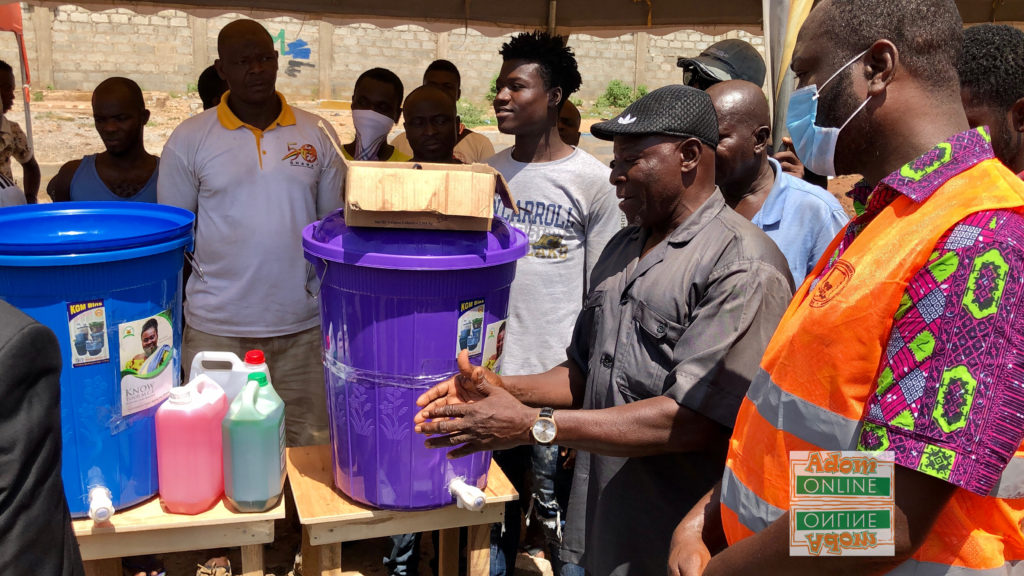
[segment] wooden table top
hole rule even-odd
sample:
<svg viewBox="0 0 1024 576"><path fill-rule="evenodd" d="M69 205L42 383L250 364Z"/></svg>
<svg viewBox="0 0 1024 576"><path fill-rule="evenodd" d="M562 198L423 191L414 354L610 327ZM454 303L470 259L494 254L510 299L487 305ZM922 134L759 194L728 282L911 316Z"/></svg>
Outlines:
<svg viewBox="0 0 1024 576"><path fill-rule="evenodd" d="M397 517L420 514L438 514L440 510L449 513L473 513L456 508L455 504L434 510L410 511L377 509L351 499L334 486L329 445L287 448L287 469L301 523L305 525L372 520L381 521ZM517 499L518 494L500 468L492 461L488 474L488 481L485 491L485 508L509 501Z"/></svg>
<svg viewBox="0 0 1024 576"><path fill-rule="evenodd" d="M88 518L73 520L73 529L77 537L106 534L137 532L207 526L218 526L270 521L285 518L284 498L281 498L277 505L268 511L256 513L245 513L233 511L223 497L211 510L195 515L174 514L164 510L157 495L147 501L130 508L116 511L109 522L98 525Z"/></svg>

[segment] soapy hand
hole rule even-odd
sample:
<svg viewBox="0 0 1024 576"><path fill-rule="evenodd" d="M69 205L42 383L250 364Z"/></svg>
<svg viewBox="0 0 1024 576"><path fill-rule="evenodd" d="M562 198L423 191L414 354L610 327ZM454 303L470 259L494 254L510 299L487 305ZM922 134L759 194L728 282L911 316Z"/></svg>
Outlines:
<svg viewBox="0 0 1024 576"><path fill-rule="evenodd" d="M479 391L478 387L481 382L487 382L494 386L501 387L502 383L500 377L489 370L470 364L468 351L462 350L458 357L459 373L447 380L436 385L428 390L417 399L416 404L424 409L415 416L415 423L419 424L425 421L424 413L444 405L467 403L482 399L486 397Z"/></svg>
<svg viewBox="0 0 1024 576"><path fill-rule="evenodd" d="M426 441L427 447L436 448L459 447L448 454L449 460L479 451L507 449L530 441L529 431L539 412L524 405L501 387L501 379L491 371L469 364L467 351L462 351L458 359L460 374L426 391L416 402L423 408L414 418L416 433L433 436Z"/></svg>

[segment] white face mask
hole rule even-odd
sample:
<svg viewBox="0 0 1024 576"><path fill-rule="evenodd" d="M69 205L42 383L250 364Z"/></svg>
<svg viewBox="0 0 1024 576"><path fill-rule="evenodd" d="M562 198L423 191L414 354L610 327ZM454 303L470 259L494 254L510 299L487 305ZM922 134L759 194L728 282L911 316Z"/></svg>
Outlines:
<svg viewBox="0 0 1024 576"><path fill-rule="evenodd" d="M356 132L355 151L354 160L376 160L380 146L384 143L395 122L390 118L372 110L352 110L352 117Z"/></svg>
<svg viewBox="0 0 1024 576"><path fill-rule="evenodd" d="M861 58L869 50L865 50L845 64L824 82L820 88L813 84L800 88L791 94L787 110L786 125L792 139L796 155L812 172L826 176L835 176L834 156L839 134L849 123L870 101L871 95L860 105L840 127L822 127L815 124L819 97L822 89L848 67Z"/></svg>

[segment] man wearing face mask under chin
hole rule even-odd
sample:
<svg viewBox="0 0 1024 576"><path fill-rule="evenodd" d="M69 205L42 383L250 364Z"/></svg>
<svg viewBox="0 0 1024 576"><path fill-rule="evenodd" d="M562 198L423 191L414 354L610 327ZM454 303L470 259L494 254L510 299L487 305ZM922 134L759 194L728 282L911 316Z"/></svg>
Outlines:
<svg viewBox="0 0 1024 576"><path fill-rule="evenodd" d="M401 115L401 105L404 95L404 88L400 79L392 71L382 68L373 68L362 73L357 80L354 87L351 106L353 123L356 131L355 140L342 147L346 160L405 162L409 157L387 143L387 137Z"/></svg>
<svg viewBox="0 0 1024 576"><path fill-rule="evenodd" d="M698 503L674 531L668 575L772 574L1007 574L1024 561L1024 458L1023 402L1024 310L1024 184L995 158L986 128L970 129L961 102L957 66L962 46L962 24L954 0L824 0L813 9L798 36L792 63L800 88L792 95L786 121L798 154L810 169L826 174L859 173L866 178L851 191L861 212L836 238L810 277L816 280L799 290L773 337L738 414L721 483ZM893 556L790 556L789 454L794 451L892 451L895 459Z"/></svg>

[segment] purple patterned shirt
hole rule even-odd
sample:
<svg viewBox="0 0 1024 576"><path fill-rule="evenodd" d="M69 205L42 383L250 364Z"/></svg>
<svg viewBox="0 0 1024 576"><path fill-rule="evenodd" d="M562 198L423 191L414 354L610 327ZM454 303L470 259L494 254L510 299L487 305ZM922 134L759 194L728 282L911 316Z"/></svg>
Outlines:
<svg viewBox="0 0 1024 576"><path fill-rule="evenodd" d="M857 448L864 450L893 450L899 465L934 476L977 494L989 494L1024 436L1024 216L1008 209L972 213L942 235L926 265L913 276L901 301L877 374L877 386L868 403ZM860 184L850 193L865 211L851 223L827 270L871 220L900 194L922 203L951 178L993 156L988 134L980 129L958 134L884 179L873 190Z"/></svg>

